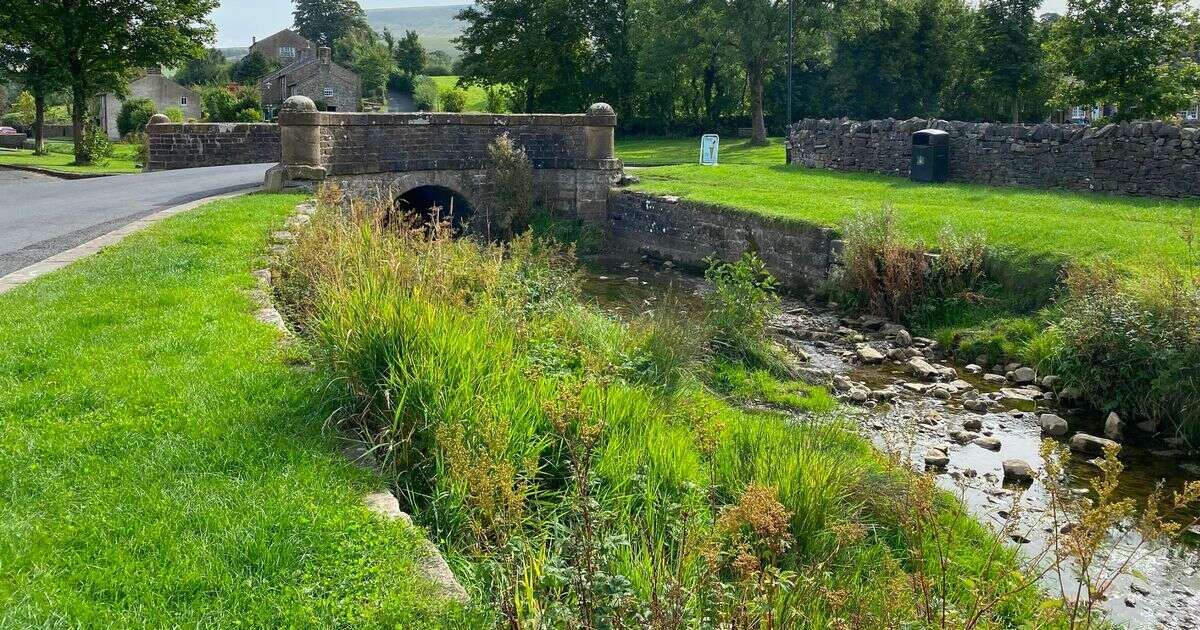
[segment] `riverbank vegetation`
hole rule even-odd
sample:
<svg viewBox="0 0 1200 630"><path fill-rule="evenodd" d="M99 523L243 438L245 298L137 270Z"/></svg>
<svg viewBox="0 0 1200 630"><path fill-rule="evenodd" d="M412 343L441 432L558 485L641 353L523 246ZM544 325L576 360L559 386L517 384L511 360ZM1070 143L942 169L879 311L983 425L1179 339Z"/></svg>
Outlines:
<svg viewBox="0 0 1200 630"><path fill-rule="evenodd" d="M379 477L350 465L323 432L322 379L289 365L293 353L280 347L277 331L254 320L250 273L267 247L267 235L302 198L294 195L253 195L209 204L157 224L92 257L0 295L0 487L0 627L447 627L443 610L416 569L422 540L416 529L371 516L361 498L383 485Z"/></svg>
<svg viewBox="0 0 1200 630"><path fill-rule="evenodd" d="M825 392L789 384L777 370L745 366L746 348L768 343L750 327L771 309L768 284L751 259L717 268L705 309L718 315L682 322L665 311L619 320L583 302L571 252L525 234L504 246L450 238L446 226L397 229L394 211L354 203L345 212L323 205L278 266L278 289L288 314L308 340L338 408L337 422L371 439L406 507L447 551L456 572L498 624L600 627L619 624L666 628L709 622L736 627L893 627L907 623L1010 626L1035 616L1037 593L1019 587L1015 596L994 597L1021 583L1011 552L921 477L888 460L832 418L747 410L728 401L760 400L770 408L827 412L833 404ZM718 331L749 333L752 340L730 340Z"/></svg>
<svg viewBox="0 0 1200 630"><path fill-rule="evenodd" d="M856 240L881 255L907 255L918 262L925 251L943 251L967 237L986 249L982 271L966 285L948 288L939 282L927 287L911 278L905 292L897 292L900 277L893 272L887 290L868 290L863 277L853 286L862 302L880 314L900 319L957 351L967 363L981 357L991 364L1016 361L1035 366L1040 373L1065 376L1060 386L1075 384L1086 401L1104 412L1113 410L1157 422L1162 429L1182 428L1190 441L1200 441L1200 423L1187 399L1198 383L1193 359L1200 350L1193 334L1197 299L1196 208L1189 202L957 184L924 185L885 175L823 171L783 165L782 148L767 147L738 154L718 167L705 167L689 163L635 170L641 181L632 187L645 193L677 195L758 213L813 222L851 234L865 216L889 215L887 233L859 229ZM678 155L697 142L638 140L618 143L618 153L651 163L657 158ZM899 258L878 268L896 271ZM868 303L884 295L893 303Z"/></svg>

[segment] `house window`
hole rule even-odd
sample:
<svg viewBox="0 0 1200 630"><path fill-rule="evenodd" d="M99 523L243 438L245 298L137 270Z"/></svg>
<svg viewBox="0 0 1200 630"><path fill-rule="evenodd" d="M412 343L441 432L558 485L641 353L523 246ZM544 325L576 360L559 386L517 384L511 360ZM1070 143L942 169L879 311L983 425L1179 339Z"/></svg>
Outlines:
<svg viewBox="0 0 1200 630"><path fill-rule="evenodd" d="M1084 108L1081 106L1073 106L1071 113L1071 117L1073 120L1084 119Z"/></svg>
<svg viewBox="0 0 1200 630"><path fill-rule="evenodd" d="M332 98L334 95L334 89L330 87L323 88L323 98Z"/></svg>
<svg viewBox="0 0 1200 630"><path fill-rule="evenodd" d="M295 47L287 46L280 46L278 50L278 56L281 58L286 58L288 59L295 58L296 54L296 50Z"/></svg>
<svg viewBox="0 0 1200 630"><path fill-rule="evenodd" d="M188 99L185 95L180 98L180 105L186 107L188 104Z"/></svg>
<svg viewBox="0 0 1200 630"><path fill-rule="evenodd" d="M1200 120L1200 103L1196 103L1190 108L1181 113L1180 117L1185 120L1192 121Z"/></svg>
<svg viewBox="0 0 1200 630"><path fill-rule="evenodd" d="M295 88L296 88L295 84L292 84L287 86L287 94L289 97L295 95Z"/></svg>

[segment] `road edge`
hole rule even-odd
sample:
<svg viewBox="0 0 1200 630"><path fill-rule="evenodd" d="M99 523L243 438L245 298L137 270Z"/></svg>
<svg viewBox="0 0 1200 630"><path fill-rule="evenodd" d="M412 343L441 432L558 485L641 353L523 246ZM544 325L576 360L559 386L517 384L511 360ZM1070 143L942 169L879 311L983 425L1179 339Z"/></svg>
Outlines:
<svg viewBox="0 0 1200 630"><path fill-rule="evenodd" d="M0 277L0 295L54 271L61 269L77 261L95 254L110 246L120 243L126 237L168 218L208 203L240 196L261 190L261 186L253 186L234 191L206 197L160 210L140 218L98 237Z"/></svg>
<svg viewBox="0 0 1200 630"><path fill-rule="evenodd" d="M0 164L0 169L7 169L35 173L66 180L74 180L91 179L133 174L137 172L90 173L80 173L64 171L59 171L48 168L27 165L5 164Z"/></svg>

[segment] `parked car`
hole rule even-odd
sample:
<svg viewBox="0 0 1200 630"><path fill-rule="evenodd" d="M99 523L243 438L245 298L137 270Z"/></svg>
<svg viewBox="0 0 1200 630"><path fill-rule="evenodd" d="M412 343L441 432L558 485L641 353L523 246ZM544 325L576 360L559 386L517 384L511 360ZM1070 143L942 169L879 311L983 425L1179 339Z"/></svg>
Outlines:
<svg viewBox="0 0 1200 630"><path fill-rule="evenodd" d="M11 127L4 126L0 126L0 135L23 135L15 129Z"/></svg>

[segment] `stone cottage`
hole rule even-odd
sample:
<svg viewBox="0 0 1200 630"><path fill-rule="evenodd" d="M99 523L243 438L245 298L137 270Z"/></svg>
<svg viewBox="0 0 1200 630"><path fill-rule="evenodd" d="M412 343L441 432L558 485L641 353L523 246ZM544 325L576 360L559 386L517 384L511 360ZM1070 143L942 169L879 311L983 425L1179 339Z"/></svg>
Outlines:
<svg viewBox="0 0 1200 630"><path fill-rule="evenodd" d="M131 82L128 86L126 99L148 99L154 102L160 114L173 107L179 108L183 113L185 119L200 119L202 114L199 95L191 89L182 86L162 74L160 68L154 67L149 69L140 77ZM105 129L110 139L116 140L120 137L117 122L124 100L120 98L113 92L97 95L99 110L99 120Z"/></svg>
<svg viewBox="0 0 1200 630"><path fill-rule="evenodd" d="M249 52L258 52L268 59L277 62L282 66L286 66L299 60L311 59L315 56L316 46L309 40L290 29L284 29L260 41L255 39L249 48Z"/></svg>
<svg viewBox="0 0 1200 630"><path fill-rule="evenodd" d="M262 95L263 108L268 117L272 118L288 97L300 95L312 99L320 110L338 112L358 112L362 93L361 80L355 73L332 62L330 47L319 47L316 58L300 59L266 76L259 85Z"/></svg>

